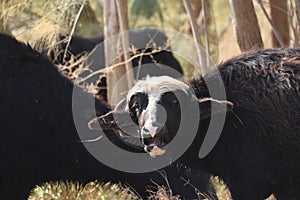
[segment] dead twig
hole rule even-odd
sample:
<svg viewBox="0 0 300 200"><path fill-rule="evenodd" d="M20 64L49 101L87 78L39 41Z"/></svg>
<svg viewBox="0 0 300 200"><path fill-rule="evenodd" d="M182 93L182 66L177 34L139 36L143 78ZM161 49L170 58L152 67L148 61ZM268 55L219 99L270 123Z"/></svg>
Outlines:
<svg viewBox="0 0 300 200"><path fill-rule="evenodd" d="M208 63L206 57L205 53L202 48L202 43L199 31L199 27L198 27L194 13L191 5L190 0L184 0L184 4L190 21L194 39L196 43L196 46L198 54L199 59L200 69L201 73L204 75L207 70L208 65L206 64Z"/></svg>

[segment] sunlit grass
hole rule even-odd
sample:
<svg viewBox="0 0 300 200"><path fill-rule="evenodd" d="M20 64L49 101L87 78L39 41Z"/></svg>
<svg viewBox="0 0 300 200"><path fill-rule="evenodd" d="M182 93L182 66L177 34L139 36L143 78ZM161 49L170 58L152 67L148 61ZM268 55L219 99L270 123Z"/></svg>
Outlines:
<svg viewBox="0 0 300 200"><path fill-rule="evenodd" d="M231 200L231 196L229 190L224 182L218 177L213 177L212 176L211 181L216 191L216 193L219 199L222 200Z"/></svg>
<svg viewBox="0 0 300 200"><path fill-rule="evenodd" d="M45 199L43 200L58 199L64 200L66 199L75 200L73 199L80 200L115 200L119 199L126 200L131 200L138 199L138 196L133 193L129 188L124 188L119 185L115 184L105 183L107 184L102 184L95 182L88 183L84 186L78 183L74 183L68 182L69 183L57 182L52 183L47 183L41 186L37 186L32 192L28 200L38 200Z"/></svg>
<svg viewBox="0 0 300 200"><path fill-rule="evenodd" d="M134 192L134 188L124 187L118 184L113 184L109 183L103 184L96 182L91 182L85 185L77 183L71 182L49 182L51 183L46 183L41 186L36 186L31 192L31 194L28 199L31 200L55 200L53 199L63 200L67 199L74 200L74 199L79 200L131 200L142 199L139 195ZM149 194L148 199L155 200L179 200L184 199L178 194L174 194L169 186L159 185L157 184L151 188L152 189L147 190ZM212 178L213 184L216 188L219 200L230 200L230 194L224 183L220 181L216 178ZM206 194L198 193L198 200L209 200L209 198ZM195 188L195 193L197 192L197 188Z"/></svg>
<svg viewBox="0 0 300 200"><path fill-rule="evenodd" d="M78 11L78 7L85 1L83 0L19 0L21 1L13 0L5 0L0 2L0 20L2 24L1 30L11 33L21 40L32 41L36 40L42 37L47 37L52 38L56 35L60 33L65 33L69 32L72 26L76 15Z"/></svg>

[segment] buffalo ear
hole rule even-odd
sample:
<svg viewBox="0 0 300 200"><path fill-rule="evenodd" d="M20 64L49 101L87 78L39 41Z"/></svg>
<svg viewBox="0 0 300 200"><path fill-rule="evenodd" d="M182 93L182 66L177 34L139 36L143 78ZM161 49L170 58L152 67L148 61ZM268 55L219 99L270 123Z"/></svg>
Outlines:
<svg viewBox="0 0 300 200"><path fill-rule="evenodd" d="M205 98L203 99L198 100L199 104L200 114L201 119L205 119L208 118L213 115L221 113L226 113L233 110L233 103L229 101L224 100L224 101L217 100L212 98Z"/></svg>

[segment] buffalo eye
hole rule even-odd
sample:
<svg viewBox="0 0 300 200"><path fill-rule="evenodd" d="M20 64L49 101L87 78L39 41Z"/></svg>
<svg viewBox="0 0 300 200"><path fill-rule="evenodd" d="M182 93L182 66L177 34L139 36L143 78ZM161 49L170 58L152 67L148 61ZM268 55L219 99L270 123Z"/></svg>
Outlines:
<svg viewBox="0 0 300 200"><path fill-rule="evenodd" d="M171 104L178 105L178 100L177 99L173 99L172 102L173 103Z"/></svg>
<svg viewBox="0 0 300 200"><path fill-rule="evenodd" d="M134 112L138 113L136 112L139 112L140 108L140 106L138 102L135 102L132 106L131 110L132 109Z"/></svg>
<svg viewBox="0 0 300 200"><path fill-rule="evenodd" d="M145 93L141 93L139 92L131 96L128 106L129 106L130 115L133 121L137 124L138 124L138 119L140 114L142 110L146 108L148 104L148 95Z"/></svg>

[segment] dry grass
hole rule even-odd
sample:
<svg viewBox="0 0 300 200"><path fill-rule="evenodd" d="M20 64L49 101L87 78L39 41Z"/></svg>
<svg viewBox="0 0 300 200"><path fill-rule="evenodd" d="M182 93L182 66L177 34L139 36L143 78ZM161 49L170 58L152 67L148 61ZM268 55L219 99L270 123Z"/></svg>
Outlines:
<svg viewBox="0 0 300 200"><path fill-rule="evenodd" d="M42 186L36 186L32 191L30 196L27 200L65 200L67 199L74 200L135 200L142 199L139 195L135 193L133 188L126 187L116 184L107 183L105 184L101 184L97 182L90 182L84 186L78 183L66 182L52 182L43 184ZM178 195L173 194L172 189L168 186L161 185L155 184L157 186L148 191L149 193L148 200L181 200L182 198ZM211 180L216 190L217 196L219 200L232 200L230 193L224 182L217 177L212 177ZM209 200L208 196L198 192L198 200ZM272 195L265 200L276 200L276 198Z"/></svg>
<svg viewBox="0 0 300 200"><path fill-rule="evenodd" d="M124 187L120 185L116 184L109 184L111 183L102 184L95 182L91 182L84 186L78 183L66 182L50 182L45 184L41 186L36 186L32 191L29 200L47 200L54 199L63 200L68 199L75 200L91 200L89 199L98 200L132 200L141 199L138 194L134 193L134 188ZM149 194L148 199L153 200L181 200L182 198L178 195L173 194L172 189L168 186L161 185L155 184L157 185L148 191ZM198 194L198 199L209 200L207 196L201 193ZM228 200L224 199L220 198L220 200Z"/></svg>
<svg viewBox="0 0 300 200"><path fill-rule="evenodd" d="M149 194L149 199L158 200L180 200L180 196L178 195L174 195L172 194L172 190L169 188L165 186L163 186L157 185L157 191L150 191L149 189L150 196Z"/></svg>
<svg viewBox="0 0 300 200"><path fill-rule="evenodd" d="M105 184L100 184L96 182L92 182L87 184L88 185L82 186L81 184L68 182L67 183L59 182L47 183L42 186L37 186L32 192L28 200L43 200L58 199L64 200L68 199L73 200L91 200L89 199L98 200L115 200L119 199L126 200L134 200L139 198L128 188L124 188L119 185L107 183Z"/></svg>
<svg viewBox="0 0 300 200"><path fill-rule="evenodd" d="M103 200L105 199L126 200L141 199L140 195L133 188L129 187L125 187L119 184L115 184L107 183L106 184L95 182L91 182L85 185L84 186L78 183L70 182L49 182L51 183L46 183L42 186L38 186L32 190L29 200L34 200L67 199L86 200L95 199L95 200L99 199ZM160 174L163 178L165 183L161 185L153 181L152 180L153 185L147 190L149 200L182 200L180 194L174 194L170 185L169 186L168 178L164 171L161 171ZM211 181L216 191L219 200L231 200L230 193L225 184L218 177L212 177ZM200 192L198 188L190 183L186 179L186 184L188 184L194 188L199 200L210 200L209 196Z"/></svg>
<svg viewBox="0 0 300 200"><path fill-rule="evenodd" d="M232 199L231 196L230 192L226 185L222 180L217 177L213 177L212 176L211 181L216 191L217 196L219 199L220 200L230 200Z"/></svg>

